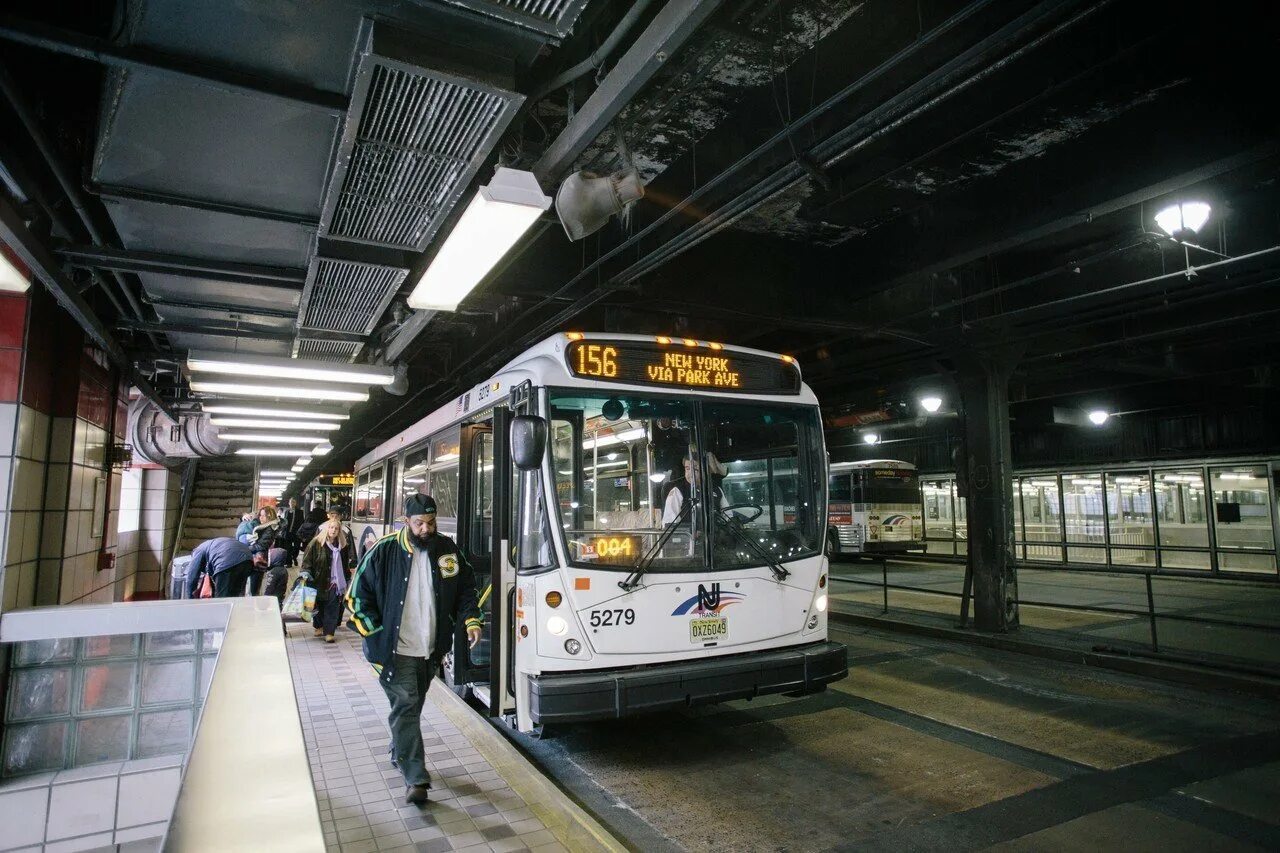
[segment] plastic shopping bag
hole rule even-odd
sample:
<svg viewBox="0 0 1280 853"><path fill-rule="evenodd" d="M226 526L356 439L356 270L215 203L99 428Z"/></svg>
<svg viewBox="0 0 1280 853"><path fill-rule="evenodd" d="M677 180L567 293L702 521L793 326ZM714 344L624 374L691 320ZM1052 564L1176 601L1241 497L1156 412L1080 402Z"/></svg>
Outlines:
<svg viewBox="0 0 1280 853"><path fill-rule="evenodd" d="M313 587L308 586L303 583L296 583L286 599L282 608L282 617L289 620L307 621L311 619L315 607L316 591Z"/></svg>

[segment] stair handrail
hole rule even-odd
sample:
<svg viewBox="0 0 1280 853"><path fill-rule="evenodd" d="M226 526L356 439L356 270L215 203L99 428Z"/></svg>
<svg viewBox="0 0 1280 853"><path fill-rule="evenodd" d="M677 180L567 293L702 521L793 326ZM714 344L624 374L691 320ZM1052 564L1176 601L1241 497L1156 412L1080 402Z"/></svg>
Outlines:
<svg viewBox="0 0 1280 853"><path fill-rule="evenodd" d="M169 549L165 564L165 571L171 571L173 562L182 539L185 523L194 492L195 480L198 468L198 459L192 458L185 463L180 489L180 510L178 523L173 541Z"/></svg>

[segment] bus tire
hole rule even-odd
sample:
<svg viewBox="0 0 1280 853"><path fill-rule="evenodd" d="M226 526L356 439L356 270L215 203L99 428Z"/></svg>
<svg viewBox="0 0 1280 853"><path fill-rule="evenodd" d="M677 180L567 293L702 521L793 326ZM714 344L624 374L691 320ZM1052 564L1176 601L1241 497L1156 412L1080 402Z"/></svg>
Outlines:
<svg viewBox="0 0 1280 853"><path fill-rule="evenodd" d="M835 529L829 529L825 548L825 552L829 561L834 561L839 555L836 545L837 539L837 533Z"/></svg>

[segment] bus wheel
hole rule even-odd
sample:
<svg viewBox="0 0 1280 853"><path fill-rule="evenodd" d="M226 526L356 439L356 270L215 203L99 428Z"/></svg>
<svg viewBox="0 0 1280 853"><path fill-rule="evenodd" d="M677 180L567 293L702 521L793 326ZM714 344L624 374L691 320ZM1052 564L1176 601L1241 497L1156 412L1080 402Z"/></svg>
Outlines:
<svg viewBox="0 0 1280 853"><path fill-rule="evenodd" d="M834 562L838 555L836 548L836 531L829 531L825 547L825 552L828 560Z"/></svg>

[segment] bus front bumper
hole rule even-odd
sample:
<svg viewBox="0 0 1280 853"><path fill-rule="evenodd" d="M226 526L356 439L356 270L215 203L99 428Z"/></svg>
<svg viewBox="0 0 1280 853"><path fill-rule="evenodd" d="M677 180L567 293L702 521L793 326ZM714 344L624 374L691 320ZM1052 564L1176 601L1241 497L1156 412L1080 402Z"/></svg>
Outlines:
<svg viewBox="0 0 1280 853"><path fill-rule="evenodd" d="M779 693L803 695L822 691L829 684L848 675L846 646L837 643L821 642L807 645L671 664L661 664L637 669L540 675L531 677L530 710L533 720L545 724L619 718L637 714Z"/></svg>

